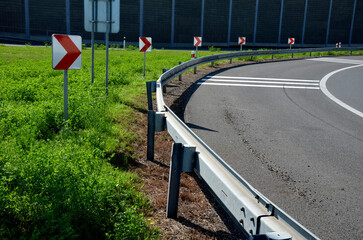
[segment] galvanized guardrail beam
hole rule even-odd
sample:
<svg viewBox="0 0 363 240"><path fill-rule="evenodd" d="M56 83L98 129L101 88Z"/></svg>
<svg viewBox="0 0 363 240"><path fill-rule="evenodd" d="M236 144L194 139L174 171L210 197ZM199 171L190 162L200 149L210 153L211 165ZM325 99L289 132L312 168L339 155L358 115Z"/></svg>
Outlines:
<svg viewBox="0 0 363 240"><path fill-rule="evenodd" d="M207 184L211 191L227 212L240 230L252 239L256 240L263 239L320 239L287 214L258 191L239 175L220 157L210 148L183 122L175 115L165 103L163 99L163 92L162 88L170 81L184 72L197 66L211 62L228 59L243 57L250 57L264 55L269 55L305 53L318 52L341 51L356 51L363 50L363 48L313 48L311 49L277 50L261 51L250 51L221 54L194 59L179 65L163 73L156 83L157 117L150 119L155 126L150 128L159 131L166 129L169 133L177 145L178 150L173 151L173 155L176 152L183 155L178 157L172 155L172 161L179 161L170 173L177 172L175 183L169 185L170 200L177 198L178 175L182 171L190 171L192 168L196 174ZM168 216L176 217L177 205L168 202ZM183 147L190 147L188 157L183 157L186 151L182 151Z"/></svg>

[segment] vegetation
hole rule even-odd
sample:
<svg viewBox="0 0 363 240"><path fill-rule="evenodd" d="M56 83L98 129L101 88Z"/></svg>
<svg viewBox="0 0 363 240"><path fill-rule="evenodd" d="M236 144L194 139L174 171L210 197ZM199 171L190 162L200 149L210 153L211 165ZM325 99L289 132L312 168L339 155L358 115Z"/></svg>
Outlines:
<svg viewBox="0 0 363 240"><path fill-rule="evenodd" d="M149 209L148 200L139 192L142 184L136 175L127 172L127 164L135 158L137 153L132 147L133 142L142 141L135 126L141 113L146 113L145 81L158 79L164 68L171 68L180 62L190 60L190 51L154 51L146 53L146 79L142 79L143 67L143 54L138 52L136 47L128 46L126 51L115 49L110 49L109 94L105 96L105 54L103 45L96 46L95 55L95 82L91 86L91 50L84 47L82 55L82 70L69 70L69 116L68 127L64 128L63 111L63 71L51 69L51 47L9 47L0 44L0 238L5 239L150 239L158 238L158 231L150 227L144 219L144 213ZM200 58L214 52L199 51ZM213 47L210 51L220 51ZM260 56L265 59L271 56Z"/></svg>
<svg viewBox="0 0 363 240"><path fill-rule="evenodd" d="M157 236L157 231L149 227L143 216L148 207L148 201L140 192L141 182L136 176L126 171L127 163L137 155L131 146L133 142L142 140L133 127L140 113L146 111L145 81L142 77L143 67L143 54L136 51L110 50L109 95L105 96L105 51L96 50L95 67L95 83L91 87L91 78L90 49L84 49L82 55L82 70L69 70L69 131L64 129L63 112L63 71L51 69L51 48L42 47L9 47L2 44L0 54L0 218L0 238L5 239L73 239L77 238L88 239L149 239ZM162 72L162 68L169 68L178 64L178 60L187 60L190 53L171 51L147 53L146 76L148 80L156 80Z"/></svg>

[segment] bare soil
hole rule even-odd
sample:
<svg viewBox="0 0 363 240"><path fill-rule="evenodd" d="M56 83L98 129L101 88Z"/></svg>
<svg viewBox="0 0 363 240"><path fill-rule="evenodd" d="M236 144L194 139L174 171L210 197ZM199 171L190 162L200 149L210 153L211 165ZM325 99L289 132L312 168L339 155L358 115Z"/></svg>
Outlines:
<svg viewBox="0 0 363 240"><path fill-rule="evenodd" d="M208 189L198 178L195 174L190 174L182 173L181 179L177 218L173 219L166 217L166 210L170 160L173 140L166 131L162 132L156 132L155 137L155 152L154 161L146 161L147 114L140 113L138 124L138 131L144 140L133 147L138 150L139 156L133 169L143 180L143 189L144 193L150 200L153 209L147 217L150 224L160 228L162 239L245 239L245 237L236 231L234 224L228 217L224 210L218 204ZM170 82L166 87L167 91L164 95L164 99L167 105L183 120L185 106L189 98L196 88L194 82L214 72L225 69L251 63L239 61L231 64L227 63L223 64L198 68L197 75L189 72L182 76L182 82L177 78Z"/></svg>

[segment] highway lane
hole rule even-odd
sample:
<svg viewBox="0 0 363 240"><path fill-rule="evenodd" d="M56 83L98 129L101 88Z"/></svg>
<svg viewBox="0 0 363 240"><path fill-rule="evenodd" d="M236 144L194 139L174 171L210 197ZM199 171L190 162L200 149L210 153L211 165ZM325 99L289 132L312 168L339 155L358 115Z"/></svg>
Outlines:
<svg viewBox="0 0 363 240"><path fill-rule="evenodd" d="M201 80L195 92L187 104L184 117L187 124L214 150L243 177L266 196L314 233L323 239L360 239L363 235L362 227L363 223L363 185L362 181L363 167L363 118L339 105L321 91L320 80L329 73L349 67L355 67L337 73L329 77L325 86L333 96L357 110L362 112L363 90L363 56L345 56L327 59L299 60L256 64L233 68Z"/></svg>

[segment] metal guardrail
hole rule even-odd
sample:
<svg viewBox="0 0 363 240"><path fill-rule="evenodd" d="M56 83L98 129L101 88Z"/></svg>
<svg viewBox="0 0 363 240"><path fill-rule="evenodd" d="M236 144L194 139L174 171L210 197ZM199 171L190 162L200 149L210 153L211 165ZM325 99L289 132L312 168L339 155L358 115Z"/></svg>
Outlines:
<svg viewBox="0 0 363 240"><path fill-rule="evenodd" d="M230 53L208 56L186 62L179 65L163 73L157 81L148 83L149 114L148 147L148 159L153 159L153 155L154 147L153 143L154 131L158 131L167 130L175 142L173 147L170 170L167 217L176 217L179 191L180 177L181 172L189 172L193 171L207 184L214 195L224 208L238 227L245 235L254 240L261 239L320 239L287 214L263 195L238 174L219 156L205 143L182 121L175 115L165 103L163 99L163 92L162 88L169 82L186 71L193 68L206 63L222 60L243 57L250 57L264 55L270 55L319 52L340 51L354 51L363 50L363 48L313 48L311 49L276 50L264 51L250 51ZM151 91L156 92L157 110L156 114L152 109L151 98Z"/></svg>

